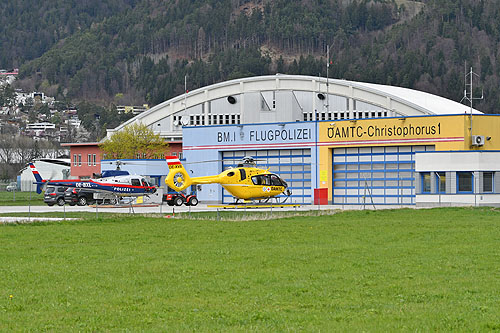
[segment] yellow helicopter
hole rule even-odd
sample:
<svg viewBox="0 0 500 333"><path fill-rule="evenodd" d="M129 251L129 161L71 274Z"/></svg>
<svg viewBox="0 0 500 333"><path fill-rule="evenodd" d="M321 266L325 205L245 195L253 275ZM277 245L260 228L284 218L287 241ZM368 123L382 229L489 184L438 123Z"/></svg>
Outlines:
<svg viewBox="0 0 500 333"><path fill-rule="evenodd" d="M270 199L284 193L286 196L281 203L285 202L291 194L288 184L276 174L269 172L269 169L261 169L256 167L255 160L251 157L244 157L241 163L235 168L230 168L217 175L196 177L190 177L178 158L174 156L166 156L169 172L166 178L165 183L172 189L179 192L192 185L203 184L219 184L236 198L236 204L240 199L246 202L253 201L267 202Z"/></svg>

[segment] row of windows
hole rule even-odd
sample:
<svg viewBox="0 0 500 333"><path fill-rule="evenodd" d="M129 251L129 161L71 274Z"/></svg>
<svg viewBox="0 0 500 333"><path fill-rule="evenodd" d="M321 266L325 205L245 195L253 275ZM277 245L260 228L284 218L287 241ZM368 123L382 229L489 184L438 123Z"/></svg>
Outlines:
<svg viewBox="0 0 500 333"><path fill-rule="evenodd" d="M446 185L448 181L445 172L423 172L421 174L422 188L421 193L431 193L432 188L431 183L434 178L435 186L435 193L446 193ZM474 193L474 172L456 172L456 193ZM481 193L493 193L494 189L494 172L481 172L482 181L482 185L480 189Z"/></svg>
<svg viewBox="0 0 500 333"><path fill-rule="evenodd" d="M241 118L240 114L208 114L208 125L223 125L236 124L240 124ZM191 115L187 116L175 115L173 117L173 121L175 126L180 126L185 125L194 126L205 125L205 116L202 114L198 114L196 115ZM182 121L182 117L189 117L189 121L184 123Z"/></svg>
<svg viewBox="0 0 500 333"><path fill-rule="evenodd" d="M317 120L337 120L350 119L350 111L338 111L334 112L317 112ZM384 110L379 111L352 111L353 119L357 119L376 118L388 117L388 112ZM303 114L303 121L314 121L314 112L307 112Z"/></svg>
<svg viewBox="0 0 500 333"><path fill-rule="evenodd" d="M88 154L87 157L87 165L90 166L96 166L97 163L96 154ZM82 154L73 154L73 166L81 166L82 164Z"/></svg>

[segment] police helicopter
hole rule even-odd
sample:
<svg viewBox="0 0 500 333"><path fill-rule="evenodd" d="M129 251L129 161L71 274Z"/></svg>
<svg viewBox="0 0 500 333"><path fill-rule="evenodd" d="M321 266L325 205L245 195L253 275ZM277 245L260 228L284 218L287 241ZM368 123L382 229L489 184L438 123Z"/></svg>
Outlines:
<svg viewBox="0 0 500 333"><path fill-rule="evenodd" d="M291 194L288 184L276 174L270 172L269 169L263 169L257 168L255 159L251 157L244 157L241 162L236 167L228 169L217 175L210 176L190 177L187 171L176 156L167 156L166 159L169 170L165 182L169 187L178 192L183 190L192 185L203 184L219 184L233 196L236 198L236 204L240 200L247 202L267 202L272 198L274 198L283 193L286 196L281 203L285 202Z"/></svg>
<svg viewBox="0 0 500 333"><path fill-rule="evenodd" d="M78 188L106 195L110 195L115 198L114 202L118 202L121 197L134 197L154 194L158 187L149 184L143 176L137 175L131 175L126 171L116 170L105 170L101 178L95 178L87 180L77 180L67 179L61 180L43 179L33 163L30 163L29 166L33 174L36 181L33 183L37 185L36 193L40 194L47 186L62 186L72 188Z"/></svg>

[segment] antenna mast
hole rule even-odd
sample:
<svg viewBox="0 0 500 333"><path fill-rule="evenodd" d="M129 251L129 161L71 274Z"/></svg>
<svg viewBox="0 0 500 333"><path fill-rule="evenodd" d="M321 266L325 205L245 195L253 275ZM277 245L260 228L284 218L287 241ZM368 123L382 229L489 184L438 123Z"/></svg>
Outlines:
<svg viewBox="0 0 500 333"><path fill-rule="evenodd" d="M186 102L188 90L187 89L187 75L185 75L184 86L185 86L184 95L184 111L186 111Z"/></svg>
<svg viewBox="0 0 500 333"><path fill-rule="evenodd" d="M329 55L329 45L327 45L327 66L326 70L327 78L326 84L327 88L326 100L327 98L326 108L327 116L329 113L329 68L330 64Z"/></svg>
<svg viewBox="0 0 500 333"><path fill-rule="evenodd" d="M475 76L479 78L478 74L474 73L472 67L470 67L470 72L466 73L464 79L465 79L465 83L464 96L461 101L462 102L465 100L469 102L470 104L470 127L469 127L471 138L472 136L472 126L473 104L473 100L480 100L484 99L484 95L482 90L482 92L481 97L473 97L473 76ZM469 89L469 92L466 90Z"/></svg>

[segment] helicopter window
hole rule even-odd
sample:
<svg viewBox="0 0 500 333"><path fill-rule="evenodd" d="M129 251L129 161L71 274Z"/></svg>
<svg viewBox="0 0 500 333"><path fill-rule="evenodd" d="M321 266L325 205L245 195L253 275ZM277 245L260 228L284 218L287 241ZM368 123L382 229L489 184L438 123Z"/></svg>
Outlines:
<svg viewBox="0 0 500 333"><path fill-rule="evenodd" d="M281 181L279 177L275 175L271 175L270 178L271 176L271 185L276 186L282 186L282 185Z"/></svg>
<svg viewBox="0 0 500 333"><path fill-rule="evenodd" d="M269 175L258 175L252 177L252 182L256 185L271 185Z"/></svg>
<svg viewBox="0 0 500 333"><path fill-rule="evenodd" d="M139 179L131 179L131 185L134 186L141 186Z"/></svg>
<svg viewBox="0 0 500 333"><path fill-rule="evenodd" d="M146 186L145 187L149 186L148 182L144 179L142 179L141 182L142 182L142 186Z"/></svg>
<svg viewBox="0 0 500 333"><path fill-rule="evenodd" d="M240 174L241 178L240 180L245 180L246 178L246 171L243 169L238 169L240 170Z"/></svg>
<svg viewBox="0 0 500 333"><path fill-rule="evenodd" d="M230 171L232 172L228 172L227 176L230 177L234 176L235 175L234 171Z"/></svg>

